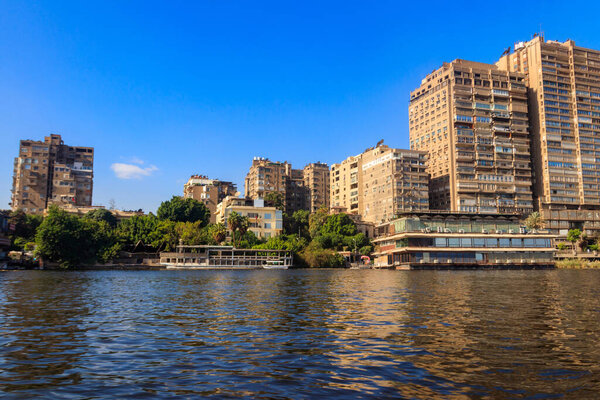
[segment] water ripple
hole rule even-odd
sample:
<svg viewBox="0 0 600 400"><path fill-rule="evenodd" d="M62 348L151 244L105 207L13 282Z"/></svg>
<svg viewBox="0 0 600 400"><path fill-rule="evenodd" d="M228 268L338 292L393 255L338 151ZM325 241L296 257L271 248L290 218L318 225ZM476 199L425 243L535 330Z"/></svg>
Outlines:
<svg viewBox="0 0 600 400"><path fill-rule="evenodd" d="M600 351L596 341L600 334L600 271L406 271L292 270L286 271L114 271L73 272L13 271L0 274L0 396L11 398L146 398L199 397L308 398L321 397L384 398L567 398L576 399L595 398L600 391Z"/></svg>

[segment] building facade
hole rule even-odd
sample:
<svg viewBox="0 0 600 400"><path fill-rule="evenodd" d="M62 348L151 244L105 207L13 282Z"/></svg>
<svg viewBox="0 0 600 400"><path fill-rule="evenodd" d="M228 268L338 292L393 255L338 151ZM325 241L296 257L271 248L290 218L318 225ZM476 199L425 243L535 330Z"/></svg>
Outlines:
<svg viewBox="0 0 600 400"><path fill-rule="evenodd" d="M308 210L313 213L322 207L329 209L329 195L330 175L329 166L324 163L317 162L306 165L303 170L303 184L308 190Z"/></svg>
<svg viewBox="0 0 600 400"><path fill-rule="evenodd" d="M257 237L266 239L277 236L283 232L283 214L281 210L278 210L274 207L265 207L263 199L255 199L232 197L230 196L225 198L222 202L218 204L216 214L216 222L227 225L227 218L233 211L243 216L247 216L249 220L249 230L253 232Z"/></svg>
<svg viewBox="0 0 600 400"><path fill-rule="evenodd" d="M430 196L429 203L431 209L471 212L529 214L533 209L528 112L525 76L521 73L504 71L493 65L462 60L454 60L433 72L423 79L421 86L410 94L409 117L410 149L428 151L428 171L430 175Z"/></svg>
<svg viewBox="0 0 600 400"><path fill-rule="evenodd" d="M327 164L319 163L308 164L303 170L293 169L291 164L286 161L282 162L272 161L267 158L255 157L245 180L245 197L255 199L264 199L268 193L278 193L282 196L285 212L291 215L298 210L317 210L320 206L329 204L328 180L323 183L329 171Z"/></svg>
<svg viewBox="0 0 600 400"><path fill-rule="evenodd" d="M456 212L430 212L406 213L395 220L381 225L376 228L377 239L373 242L379 247L375 257L375 266L381 268L412 269L466 268L550 268L554 266L554 236L547 232L529 232L521 225L519 216L515 214L472 214Z"/></svg>
<svg viewBox="0 0 600 400"><path fill-rule="evenodd" d="M513 53L508 52L496 63L501 69L524 74L529 94L529 118L532 137L532 149L534 172L533 194L536 208L547 222L547 227L555 233L565 236L570 228L578 228L593 236L600 236L600 51L578 47L571 39L564 42L545 41L543 36L538 36L527 42L516 43Z"/></svg>
<svg viewBox="0 0 600 400"><path fill-rule="evenodd" d="M406 210L425 210L429 209L428 190L427 152L397 149L381 144L369 149L359 155L350 157L339 164L332 165L330 177L330 189L331 209L343 207L348 213L360 215L364 221L379 223L392 219L398 212Z"/></svg>
<svg viewBox="0 0 600 400"><path fill-rule="evenodd" d="M63 205L69 204L79 206L87 206L92 205L94 148L90 147L69 146L65 145L60 135L52 134L43 141L24 140L20 142L19 154L14 161L13 184L11 202L11 206L13 210L21 209L27 213L42 214L47 207L52 204Z"/></svg>
<svg viewBox="0 0 600 400"><path fill-rule="evenodd" d="M235 183L213 179L209 179L208 177L199 175L192 175L184 186L184 198L192 198L205 204L210 212L210 223L216 223L216 215L217 205L229 196L236 196L237 190Z"/></svg>

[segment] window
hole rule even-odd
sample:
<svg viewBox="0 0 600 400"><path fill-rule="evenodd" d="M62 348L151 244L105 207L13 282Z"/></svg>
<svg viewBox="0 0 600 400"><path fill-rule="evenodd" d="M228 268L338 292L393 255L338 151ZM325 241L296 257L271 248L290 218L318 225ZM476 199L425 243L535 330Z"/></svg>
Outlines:
<svg viewBox="0 0 600 400"><path fill-rule="evenodd" d="M271 223L265 223L264 226L265 229L271 229Z"/></svg>
<svg viewBox="0 0 600 400"><path fill-rule="evenodd" d="M498 242L496 238L486 238L485 241L485 246L488 247L498 247Z"/></svg>
<svg viewBox="0 0 600 400"><path fill-rule="evenodd" d="M265 213L264 215L264 219L270 219L272 218L271 213Z"/></svg>
<svg viewBox="0 0 600 400"><path fill-rule="evenodd" d="M448 247L459 247L460 245L460 239L458 238L448 238Z"/></svg>

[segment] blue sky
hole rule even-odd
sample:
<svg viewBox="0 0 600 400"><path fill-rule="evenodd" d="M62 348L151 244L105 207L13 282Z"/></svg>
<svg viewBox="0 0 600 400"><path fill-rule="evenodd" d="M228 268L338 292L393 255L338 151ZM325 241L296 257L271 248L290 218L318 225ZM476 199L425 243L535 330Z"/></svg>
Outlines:
<svg viewBox="0 0 600 400"><path fill-rule="evenodd" d="M383 140L392 147L408 147L407 109L409 92L418 86L421 78L444 62L457 58L493 63L506 48L542 29L547 39L574 39L578 45L600 49L598 30L599 3L570 1L571 10L586 8L590 11L578 16L560 1L493 2L489 7L480 2L355 2L167 1L163 2L81 1L0 1L0 209L9 207L13 163L20 139L41 139L51 133L60 133L67 144L95 147L94 205L107 205L112 198L118 208L155 211L161 201L182 193L182 185L192 173L237 182L240 192L253 155L288 161L298 168L315 161L335 163Z"/></svg>

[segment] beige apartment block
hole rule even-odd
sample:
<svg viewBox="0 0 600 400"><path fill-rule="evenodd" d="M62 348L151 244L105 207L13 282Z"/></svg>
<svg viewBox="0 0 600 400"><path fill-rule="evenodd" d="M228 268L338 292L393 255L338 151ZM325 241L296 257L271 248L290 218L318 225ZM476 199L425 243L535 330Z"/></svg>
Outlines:
<svg viewBox="0 0 600 400"><path fill-rule="evenodd" d="M214 179L209 179L208 177L200 175L192 175L184 186L184 198L192 198L205 204L210 212L210 223L216 223L216 215L217 205L229 196L236 196L237 190L236 186L233 182L222 181Z"/></svg>
<svg viewBox="0 0 600 400"><path fill-rule="evenodd" d="M470 212L529 214L533 210L531 165L527 99L524 74L516 72L507 72L494 65L462 60L456 60L447 63L424 78L419 88L411 92L409 110L410 148L429 152L428 171L430 175L430 209Z"/></svg>
<svg viewBox="0 0 600 400"><path fill-rule="evenodd" d="M306 165L303 170L303 183L309 192L309 205L308 210L313 213L322 207L329 209L329 193L330 175L329 166L324 163L317 162Z"/></svg>
<svg viewBox="0 0 600 400"><path fill-rule="evenodd" d="M330 208L341 207L348 213L362 215L359 198L359 192L361 185L361 180L362 176L361 169L361 155L349 157L338 164L332 164L330 174Z"/></svg>
<svg viewBox="0 0 600 400"><path fill-rule="evenodd" d="M61 206L69 205L80 206L90 206L92 202L93 180L93 165L94 149L90 147L77 147L65 145L60 135L52 134L43 141L20 140L19 156L14 159L13 183L11 205L12 210L21 209L27 213L42 214L49 205L54 204Z"/></svg>
<svg viewBox="0 0 600 400"><path fill-rule="evenodd" d="M525 74L529 95L529 114L534 172L534 193L535 206L547 221L547 227L554 233L563 236L572 228L582 229L588 234L596 236L600 235L600 51L578 47L571 39L564 42L544 40L543 36L536 36L530 41L517 43L512 53L508 49L496 64L502 69Z"/></svg>
<svg viewBox="0 0 600 400"><path fill-rule="evenodd" d="M351 214L360 215L363 221L379 223L393 219L400 211L409 210L428 210L428 192L427 153L419 151L396 149L381 144L374 148L370 148L359 155L350 157L339 164L332 165L330 178L331 202L331 210L342 209Z"/></svg>
<svg viewBox="0 0 600 400"><path fill-rule="evenodd" d="M266 239L277 236L282 233L283 227L283 215L281 210L278 210L274 207L265 207L263 199L256 199L242 198L228 196L222 202L218 204L216 214L216 222L225 224L227 227L227 218L233 211L243 216L247 216L249 220L249 230L253 232L257 237Z"/></svg>
<svg viewBox="0 0 600 400"><path fill-rule="evenodd" d="M327 164L315 163L307 165L303 170L293 169L291 164L286 161L282 162L272 161L267 158L255 157L245 180L245 196L254 199L263 199L269 193L276 192L282 195L285 210L289 215L298 210L312 210L328 203L329 192L325 189L328 183L322 184L329 170Z"/></svg>

